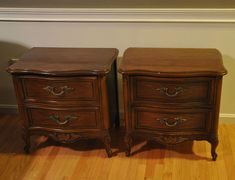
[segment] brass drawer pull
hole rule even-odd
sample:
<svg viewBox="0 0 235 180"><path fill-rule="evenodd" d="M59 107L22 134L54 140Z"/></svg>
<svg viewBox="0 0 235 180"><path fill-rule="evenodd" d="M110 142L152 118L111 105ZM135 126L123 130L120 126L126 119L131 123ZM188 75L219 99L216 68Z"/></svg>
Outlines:
<svg viewBox="0 0 235 180"><path fill-rule="evenodd" d="M170 123L168 118L157 119L157 121L158 121L162 124L168 127L173 127L177 126L177 125L182 123L188 120L186 119L184 119L180 117L177 117L173 119L176 120L172 123Z"/></svg>
<svg viewBox="0 0 235 180"><path fill-rule="evenodd" d="M56 96L60 96L66 93L70 92L74 90L74 88L69 88L71 87L65 86L59 87L60 91L58 92L54 91L56 90L56 87L48 86L47 86L42 89L46 90L52 94Z"/></svg>
<svg viewBox="0 0 235 180"><path fill-rule="evenodd" d="M178 95L179 93L183 92L183 88L181 87L177 87L175 88L175 92L174 93L170 93L168 92L169 88L165 87L160 87L162 88L158 88L155 90L160 91L161 94L164 94L169 97L174 97Z"/></svg>
<svg viewBox="0 0 235 180"><path fill-rule="evenodd" d="M60 125L65 125L69 122L78 118L78 117L70 115L68 115L64 117L64 121L61 121L59 116L57 115L51 115L50 114L49 119L55 122Z"/></svg>

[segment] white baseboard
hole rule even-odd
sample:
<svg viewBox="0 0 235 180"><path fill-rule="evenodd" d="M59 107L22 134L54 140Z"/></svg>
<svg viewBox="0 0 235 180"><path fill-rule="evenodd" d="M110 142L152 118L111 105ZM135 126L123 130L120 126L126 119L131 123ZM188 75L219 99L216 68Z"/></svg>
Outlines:
<svg viewBox="0 0 235 180"><path fill-rule="evenodd" d="M3 114L14 114L18 113L18 106L13 104L14 105L10 104L0 104L0 113Z"/></svg>
<svg viewBox="0 0 235 180"><path fill-rule="evenodd" d="M220 122L225 123L235 123L235 114L224 113L220 113Z"/></svg>

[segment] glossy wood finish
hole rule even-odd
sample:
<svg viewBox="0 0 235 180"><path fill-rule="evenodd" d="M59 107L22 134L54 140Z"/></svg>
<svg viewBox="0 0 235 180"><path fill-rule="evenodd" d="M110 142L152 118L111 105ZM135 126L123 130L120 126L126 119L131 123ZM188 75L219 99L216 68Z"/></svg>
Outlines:
<svg viewBox="0 0 235 180"><path fill-rule="evenodd" d="M118 50L113 48L51 48L37 47L33 48L22 57L19 62L14 64L8 68L8 72L15 74L37 74L41 75L64 76L71 76L80 74L89 74L87 75L96 74L103 74L108 73L111 69L111 67L118 54Z"/></svg>
<svg viewBox="0 0 235 180"><path fill-rule="evenodd" d="M222 75L226 74L226 70L223 65L222 61L222 57L219 51L215 49L194 49L172 48L130 48L125 51L124 56L124 60L120 67L120 71L130 74L132 73L145 74L143 75L150 74L155 75L159 77L164 76L168 77L172 76L173 77L182 76L186 77L187 76L198 76L203 75L201 76L211 75L213 76L218 75Z"/></svg>
<svg viewBox="0 0 235 180"><path fill-rule="evenodd" d="M192 103L202 105L208 105L212 104L214 92L211 88L214 82L213 78L184 78L161 78L144 76L134 76L131 85L133 88L133 101L148 101L158 103L162 102L163 103Z"/></svg>
<svg viewBox="0 0 235 180"><path fill-rule="evenodd" d="M25 76L20 78L23 84L24 90L24 96L26 100L30 99L32 100L33 99L39 101L46 101L51 100L66 101L70 100L83 101L81 100L90 101L98 101L98 84L97 77L93 76L89 77L64 77L50 78L30 76Z"/></svg>
<svg viewBox="0 0 235 180"><path fill-rule="evenodd" d="M125 139L126 145L126 155L129 156L131 152L131 147L133 143L133 137L138 136L144 137L147 139L153 139L163 144L172 145L184 142L190 140L208 140L211 144L211 151L212 159L216 160L217 155L215 151L218 144L218 136L217 132L222 78L227 72L223 65L221 55L218 50L212 49L175 49L153 48L130 48L125 51L123 61L119 70L123 75L124 108L124 112L126 131Z"/></svg>
<svg viewBox="0 0 235 180"><path fill-rule="evenodd" d="M99 114L99 109L97 108L62 108L60 109L56 108L56 110L55 110L51 108L27 108L27 114L30 120L30 127L33 128L48 128L68 130L89 129L94 129L101 128L101 126Z"/></svg>
<svg viewBox="0 0 235 180"><path fill-rule="evenodd" d="M110 140L109 130L115 124L119 124L116 78L116 60L118 51L116 49L82 48L33 48L24 55L20 61L12 65L7 70L12 74L20 112L22 118L23 132L23 138L25 142L25 151L29 152L31 144L30 139L30 135L45 135L57 141L64 143L70 143L80 139L97 138L103 141L109 158L112 154L110 146L111 138Z"/></svg>
<svg viewBox="0 0 235 180"><path fill-rule="evenodd" d="M203 135L203 133L209 129L207 129L210 125L210 121L208 121L208 118L210 118L210 111L205 109L178 109L176 113L176 111L172 111L172 109L150 108L148 108L138 107L134 109L134 116L133 120L134 120L133 124L135 124L135 129L138 130L151 130L155 131L156 130L163 133L171 133L180 131L184 131L186 133L192 134L192 132L199 133L200 131Z"/></svg>
<svg viewBox="0 0 235 180"><path fill-rule="evenodd" d="M147 142L141 139L136 139L132 148L133 155L129 158L125 158L123 138L125 132L123 128L118 129L113 129L111 132L113 152L116 155L111 158L107 158L105 153L103 153L103 146L98 140L82 140L72 144L68 144L64 146L59 146L54 142L42 136L36 136L32 137L32 153L26 156L23 151L23 144L21 138L21 128L19 124L19 117L8 115L0 115L0 173L0 179L5 180L19 180L23 179L32 180L76 180L80 179L103 180L156 180L160 179L175 180L234 180L235 158L235 124L219 124L218 132L220 142L217 149L219 155L217 161L213 162L210 159L210 144L205 141L193 142L187 142L166 148L158 143L149 141Z"/></svg>

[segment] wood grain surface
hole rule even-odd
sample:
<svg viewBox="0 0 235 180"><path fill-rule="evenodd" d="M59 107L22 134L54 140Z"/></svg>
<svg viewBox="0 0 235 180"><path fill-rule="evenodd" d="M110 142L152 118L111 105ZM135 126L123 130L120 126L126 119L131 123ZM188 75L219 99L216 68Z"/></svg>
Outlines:
<svg viewBox="0 0 235 180"><path fill-rule="evenodd" d="M166 74L169 76L183 76L187 75L193 76L193 75L197 76L202 75L225 75L227 72L223 65L222 57L219 51L215 49L203 49L181 48L128 48L124 53L122 63L118 72L131 74L132 73L156 74L159 76Z"/></svg>
<svg viewBox="0 0 235 180"><path fill-rule="evenodd" d="M124 112L126 132L125 139L127 156L131 155L132 140L135 136L146 137L146 139L153 139L163 144L171 145L190 140L205 140L211 143L211 153L213 161L217 159L216 149L218 142L217 132L218 126L221 88L222 84L222 78L227 72L223 65L222 57L219 51L215 49L201 49L179 48L128 48L124 53L123 61L119 69L123 76L123 92ZM192 109L197 110L197 112L191 112Z"/></svg>
<svg viewBox="0 0 235 180"><path fill-rule="evenodd" d="M42 47L34 47L22 56L19 61L8 67L8 72L15 74L38 74L42 75L43 74L47 75L60 76L64 75L65 76L73 75L90 74L103 74L107 73L111 70L111 66L113 62L116 58L118 53L118 50L114 48L64 48L52 47L48 48Z"/></svg>
<svg viewBox="0 0 235 180"><path fill-rule="evenodd" d="M118 126L119 122L117 86L116 61L118 50L110 48L49 48L35 47L25 53L19 61L9 67L8 70L12 75L19 109L22 119L22 136L25 142L25 152L30 154L31 146L30 136L35 134L44 135L62 143L71 143L81 139L94 138L100 139L104 144L108 156L112 155L110 144L109 128L114 125Z"/></svg>

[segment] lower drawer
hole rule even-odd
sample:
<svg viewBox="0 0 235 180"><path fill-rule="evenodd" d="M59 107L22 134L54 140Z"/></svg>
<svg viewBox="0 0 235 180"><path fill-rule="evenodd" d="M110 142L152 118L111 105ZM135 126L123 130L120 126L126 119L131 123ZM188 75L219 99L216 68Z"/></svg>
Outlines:
<svg viewBox="0 0 235 180"><path fill-rule="evenodd" d="M69 129L73 130L85 128L83 129L95 129L100 127L100 116L99 109L97 108L55 108L57 109L49 108L27 108L27 112L28 114L30 127L55 128L53 129Z"/></svg>
<svg viewBox="0 0 235 180"><path fill-rule="evenodd" d="M211 113L209 110L203 109L183 109L175 111L170 109L145 108L143 107L135 107L133 113L133 120L134 128L136 129L166 131L205 131L209 130L210 125L211 121Z"/></svg>

